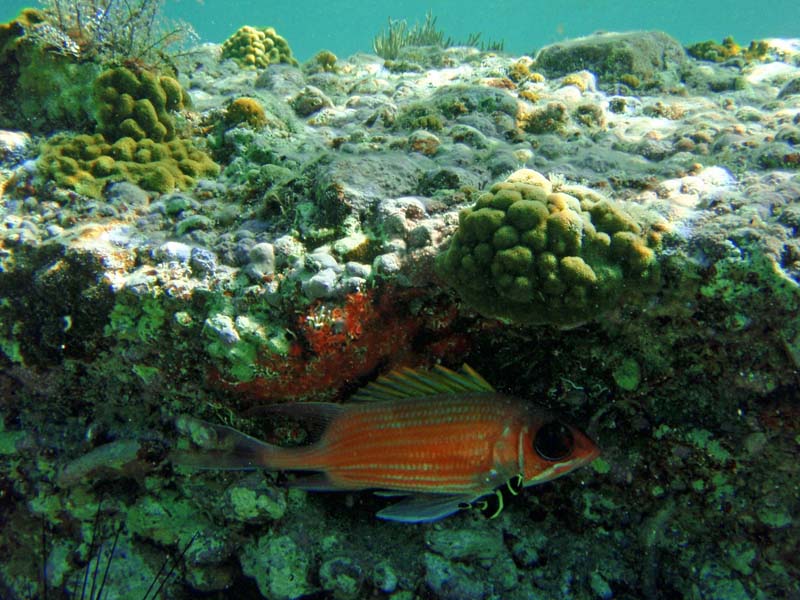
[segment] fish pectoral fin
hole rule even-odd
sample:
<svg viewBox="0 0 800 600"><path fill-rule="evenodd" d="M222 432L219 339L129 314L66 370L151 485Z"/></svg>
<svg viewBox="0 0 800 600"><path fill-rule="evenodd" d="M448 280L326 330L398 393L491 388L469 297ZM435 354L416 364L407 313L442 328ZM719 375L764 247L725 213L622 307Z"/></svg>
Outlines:
<svg viewBox="0 0 800 600"><path fill-rule="evenodd" d="M372 492L376 496L380 497L391 498L406 497L414 493L413 492L403 491L380 490L376 490Z"/></svg>
<svg viewBox="0 0 800 600"><path fill-rule="evenodd" d="M476 498L474 494L415 494L378 512L376 516L382 519L401 522L414 523L432 522L441 519L461 510L465 505L469 505Z"/></svg>

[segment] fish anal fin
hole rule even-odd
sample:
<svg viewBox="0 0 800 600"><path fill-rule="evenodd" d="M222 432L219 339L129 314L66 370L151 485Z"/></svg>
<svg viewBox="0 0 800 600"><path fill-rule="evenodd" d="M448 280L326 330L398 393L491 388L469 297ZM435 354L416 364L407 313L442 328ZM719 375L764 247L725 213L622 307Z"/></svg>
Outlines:
<svg viewBox="0 0 800 600"><path fill-rule="evenodd" d="M225 451L207 450L174 450L169 453L167 458L173 465L189 469L206 470L254 470L262 467L255 456Z"/></svg>
<svg viewBox="0 0 800 600"><path fill-rule="evenodd" d="M477 497L473 494L420 494L410 496L379 511L376 515L380 519L409 523L423 523L436 521L461 510L466 506L470 506Z"/></svg>
<svg viewBox="0 0 800 600"><path fill-rule="evenodd" d="M394 370L369 384L359 391L352 397L352 401L382 401L438 395L457 394L469 392L493 392L494 390L488 382L469 366L464 364L459 372L453 371L438 364L433 370L425 370L406 368Z"/></svg>

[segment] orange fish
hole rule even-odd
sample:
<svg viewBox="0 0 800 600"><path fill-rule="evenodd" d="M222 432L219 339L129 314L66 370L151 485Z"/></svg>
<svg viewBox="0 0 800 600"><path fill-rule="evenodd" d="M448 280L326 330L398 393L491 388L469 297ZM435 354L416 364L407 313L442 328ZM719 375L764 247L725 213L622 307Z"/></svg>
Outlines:
<svg viewBox="0 0 800 600"><path fill-rule="evenodd" d="M349 404L317 403L288 404L271 407L270 411L301 418L321 420L324 427L320 440L306 447L285 448L262 442L233 429L185 417L178 418L178 428L207 450L174 451L171 458L178 465L201 468L289 470L319 472L314 476L298 480L291 485L317 491L352 491L373 489L384 495L405 496L403 500L376 513L379 518L405 522L426 522L438 520L470 506L512 481L515 487L533 485L551 480L590 462L599 455L599 449L586 435L547 412L519 399L498 394L479 374L464 364L459 373L440 366L428 372L409 369L396 370L361 389Z"/></svg>

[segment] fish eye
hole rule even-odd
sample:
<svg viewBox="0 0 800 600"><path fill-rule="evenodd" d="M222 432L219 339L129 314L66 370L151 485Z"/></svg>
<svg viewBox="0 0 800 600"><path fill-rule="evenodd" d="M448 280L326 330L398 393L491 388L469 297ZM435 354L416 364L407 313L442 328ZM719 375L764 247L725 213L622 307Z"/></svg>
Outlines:
<svg viewBox="0 0 800 600"><path fill-rule="evenodd" d="M574 439L569 427L558 421L552 421L545 424L537 431L533 443L534 448L538 455L546 460L555 461L562 459L572 453L574 446Z"/></svg>

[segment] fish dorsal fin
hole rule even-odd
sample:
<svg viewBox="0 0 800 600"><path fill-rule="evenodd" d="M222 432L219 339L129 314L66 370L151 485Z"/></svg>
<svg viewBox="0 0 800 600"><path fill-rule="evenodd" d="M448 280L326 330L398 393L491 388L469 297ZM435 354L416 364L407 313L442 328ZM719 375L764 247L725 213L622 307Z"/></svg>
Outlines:
<svg viewBox="0 0 800 600"><path fill-rule="evenodd" d="M408 368L396 369L369 384L358 392L352 397L352 401L382 401L422 397L435 395L467 393L472 392L494 392L492 386L480 375L465 363L458 372L453 371L439 365L428 371Z"/></svg>

